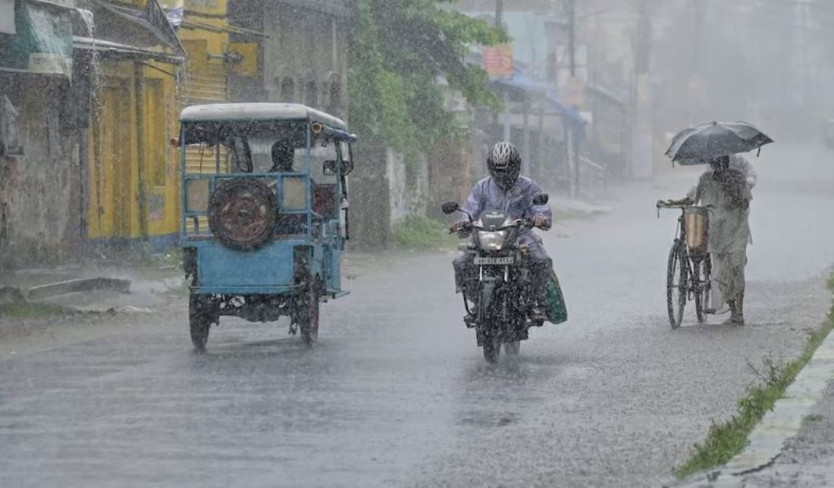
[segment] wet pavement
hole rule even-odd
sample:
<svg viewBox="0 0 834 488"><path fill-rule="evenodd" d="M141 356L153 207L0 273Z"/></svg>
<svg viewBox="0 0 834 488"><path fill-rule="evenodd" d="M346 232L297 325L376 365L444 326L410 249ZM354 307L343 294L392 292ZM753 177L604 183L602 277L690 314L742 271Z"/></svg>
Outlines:
<svg viewBox="0 0 834 488"><path fill-rule="evenodd" d="M212 333L207 354L193 354L187 334L185 303L147 318L133 316L128 324L77 339L61 341L0 359L0 486L202 486L656 486L669 479L671 469L685 459L690 445L703 439L712 419L727 419L754 374L750 368L765 356L792 357L802 348L807 331L819 325L831 303L822 274L834 260L834 227L827 225L834 202L834 167L830 152L771 150L758 164L760 175L752 217L755 244L750 250L747 328L695 323L694 310L687 310L684 327L672 332L665 311L665 265L677 215L670 211L657 218L655 200L683 195L698 173L680 169L651 183L629 184L609 204L615 211L592 220L567 223L569 239L549 235L545 244L554 258L572 317L567 324L534 330L517 360L486 366L471 332L463 327L461 299L452 293L450 254L391 256L355 262L356 278L346 282L353 295L323 307L320 341L311 351L286 334L286 322L266 326L228 319Z"/></svg>

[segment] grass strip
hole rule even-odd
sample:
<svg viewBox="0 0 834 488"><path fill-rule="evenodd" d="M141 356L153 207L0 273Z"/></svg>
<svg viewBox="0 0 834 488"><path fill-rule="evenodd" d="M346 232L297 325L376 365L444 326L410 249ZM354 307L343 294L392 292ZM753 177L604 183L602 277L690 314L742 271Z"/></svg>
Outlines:
<svg viewBox="0 0 834 488"><path fill-rule="evenodd" d="M0 305L0 318L23 319L34 319L45 318L68 313L67 309L58 305L35 303L24 303L22 304L6 304Z"/></svg>
<svg viewBox="0 0 834 488"><path fill-rule="evenodd" d="M449 234L447 225L442 222L423 216L411 215L394 225L394 244L398 250L415 250L422 251L454 249L459 241L457 237Z"/></svg>
<svg viewBox="0 0 834 488"><path fill-rule="evenodd" d="M765 371L755 371L760 379L747 387L747 394L737 402L737 413L725 422L718 423L713 421L705 441L694 445L686 462L675 469L675 474L681 479L698 472L713 468L727 463L747 446L749 435L766 413L771 410L776 402L783 397L786 390L802 369L811 359L819 346L834 328L834 305L826 323L818 330L811 333L801 354L797 359L787 363L775 361L769 358L765 359ZM828 282L829 289L834 293L834 274Z"/></svg>

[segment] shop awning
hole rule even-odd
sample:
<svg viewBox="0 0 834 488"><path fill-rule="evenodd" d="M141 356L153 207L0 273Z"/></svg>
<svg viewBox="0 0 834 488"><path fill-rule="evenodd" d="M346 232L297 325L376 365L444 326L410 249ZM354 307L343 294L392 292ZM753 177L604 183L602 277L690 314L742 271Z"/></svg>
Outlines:
<svg viewBox="0 0 834 488"><path fill-rule="evenodd" d="M552 110L557 114L563 117L572 128L584 130L586 122L576 109L561 102L556 95L556 88L552 84L539 81L517 69L516 69L512 78L493 80L493 84L500 89L508 89L520 92L532 93L543 100L548 109Z"/></svg>
<svg viewBox="0 0 834 488"><path fill-rule="evenodd" d="M145 49L135 46L109 41L77 36L73 36L73 47L76 49L92 51L106 55L112 55L116 57L134 57L150 59L171 64L180 64L186 62L184 57Z"/></svg>
<svg viewBox="0 0 834 488"><path fill-rule="evenodd" d="M72 15L73 19L74 47L78 49L92 50L114 54L152 57L171 62L184 62L185 52L176 33L156 1L149 1L148 6L144 11L106 4L98 0L85 2L85 8L75 10Z"/></svg>

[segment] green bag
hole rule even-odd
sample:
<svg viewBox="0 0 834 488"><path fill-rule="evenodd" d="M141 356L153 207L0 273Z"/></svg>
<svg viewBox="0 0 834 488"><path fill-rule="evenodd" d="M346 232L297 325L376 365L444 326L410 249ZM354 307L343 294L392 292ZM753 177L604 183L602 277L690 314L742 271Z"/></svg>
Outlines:
<svg viewBox="0 0 834 488"><path fill-rule="evenodd" d="M558 278L554 270L551 269L550 278L547 285L546 314L549 322L556 324L565 323L568 319L568 315L563 293L560 286Z"/></svg>

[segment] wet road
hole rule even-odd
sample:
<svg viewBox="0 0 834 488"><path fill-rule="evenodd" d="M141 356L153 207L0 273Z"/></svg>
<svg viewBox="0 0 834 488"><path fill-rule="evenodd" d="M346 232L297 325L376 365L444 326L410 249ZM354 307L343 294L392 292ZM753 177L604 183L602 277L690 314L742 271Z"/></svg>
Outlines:
<svg viewBox="0 0 834 488"><path fill-rule="evenodd" d="M452 294L450 255L353 259L350 298L324 306L320 342L312 351L286 336L286 324L267 326L229 320L212 332L208 354L191 353L183 308L100 337L0 361L0 486L185 486L658 486L686 456L690 444L702 440L712 418L727 418L753 374L748 366L766 355L791 357L800 349L806 332L821 320L830 303L821 272L834 262L834 232L830 213L834 206L834 157L825 151L772 151L758 163L760 180L753 211L754 246L750 249L748 328L696 324L689 309L684 329L670 331L665 313L665 262L675 223L671 211L658 219L652 203L659 198L682 195L698 173L679 170L652 183L632 184L614 199L615 213L594 220L567 223L568 238L549 236L546 245L555 259L572 317L568 324L533 331L518 360L487 366L462 322L459 298Z"/></svg>

